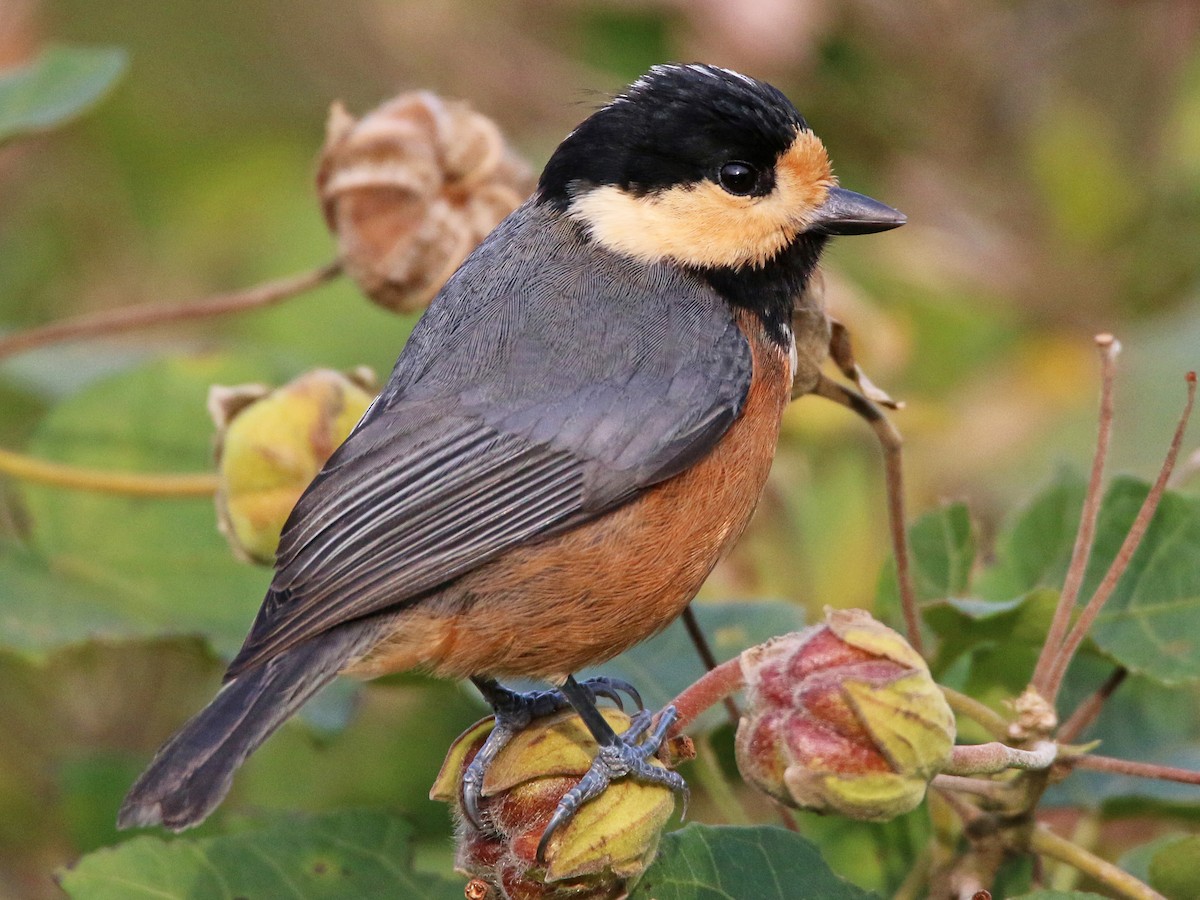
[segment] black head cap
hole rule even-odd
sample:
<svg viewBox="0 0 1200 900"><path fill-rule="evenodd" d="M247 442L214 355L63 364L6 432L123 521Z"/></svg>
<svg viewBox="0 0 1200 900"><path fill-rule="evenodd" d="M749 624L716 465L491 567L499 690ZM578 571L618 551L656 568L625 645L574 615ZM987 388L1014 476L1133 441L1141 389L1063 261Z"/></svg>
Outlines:
<svg viewBox="0 0 1200 900"><path fill-rule="evenodd" d="M807 130L807 123L783 93L764 82L715 66L699 64L679 65L656 65L609 104L589 117L562 142L547 164L539 182L539 198L565 209L573 193L588 186L613 185L638 195L711 177L723 163L736 158L768 173L776 159L793 144L797 130Z"/></svg>

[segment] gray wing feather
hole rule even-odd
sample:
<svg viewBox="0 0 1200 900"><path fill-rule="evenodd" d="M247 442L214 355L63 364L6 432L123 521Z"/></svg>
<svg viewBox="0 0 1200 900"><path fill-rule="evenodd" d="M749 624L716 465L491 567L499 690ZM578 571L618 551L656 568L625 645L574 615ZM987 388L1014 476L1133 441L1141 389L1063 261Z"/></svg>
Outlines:
<svg viewBox="0 0 1200 900"><path fill-rule="evenodd" d="M751 378L750 351L725 302L701 281L669 267L634 266L587 245L574 227L528 205L505 221L454 276L415 329L383 393L302 497L284 529L274 581L229 677L333 626L405 604L517 545L581 523L688 467L707 452L737 417Z"/></svg>

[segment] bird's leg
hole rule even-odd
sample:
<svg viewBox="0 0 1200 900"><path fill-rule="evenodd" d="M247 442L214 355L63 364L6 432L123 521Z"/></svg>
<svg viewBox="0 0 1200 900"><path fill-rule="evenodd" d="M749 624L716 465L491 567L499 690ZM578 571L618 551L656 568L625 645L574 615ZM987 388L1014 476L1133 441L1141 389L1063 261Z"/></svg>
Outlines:
<svg viewBox="0 0 1200 900"><path fill-rule="evenodd" d="M486 770L506 744L534 719L551 715L575 705L560 689L519 693L504 687L493 679L473 676L472 681L492 708L496 722L484 744L462 776L463 811L474 826L482 828L479 806ZM595 700L601 697L608 698L623 710L622 692L632 699L640 711L644 707L640 695L632 685L620 679L600 677L574 684L595 710Z"/></svg>
<svg viewBox="0 0 1200 900"><path fill-rule="evenodd" d="M648 711L643 710L633 717L630 727L621 734L617 734L596 708L591 690L569 676L560 690L582 720L598 744L598 752L590 768L577 785L564 794L543 833L537 849L537 861L544 862L545 851L554 832L569 820L583 804L601 794L614 779L629 776L637 780L665 786L682 795L686 806L688 791L683 778L675 772L652 764L650 760L657 752L676 717L675 707L668 706L660 713L656 722Z"/></svg>

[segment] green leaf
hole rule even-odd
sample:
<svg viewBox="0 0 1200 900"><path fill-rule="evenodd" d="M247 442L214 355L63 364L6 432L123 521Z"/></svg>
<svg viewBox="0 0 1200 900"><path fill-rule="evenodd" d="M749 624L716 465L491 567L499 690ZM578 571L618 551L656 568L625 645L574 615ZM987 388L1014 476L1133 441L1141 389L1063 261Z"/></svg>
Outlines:
<svg viewBox="0 0 1200 900"><path fill-rule="evenodd" d="M1107 701L1095 725L1081 736L1080 741L1101 740L1098 752L1113 757L1195 770L1200 769L1200 746L1195 739L1200 730L1200 684L1169 687L1143 676L1131 675ZM1126 805L1135 797L1134 804L1195 804L1197 787L1167 780L1140 778L1077 768L1070 777L1051 787L1046 798L1048 805L1096 809L1119 800ZM1087 651L1076 658L1066 680L1058 708L1065 714L1089 697L1113 671L1113 662ZM1157 815L1142 807L1140 813Z"/></svg>
<svg viewBox="0 0 1200 900"><path fill-rule="evenodd" d="M1190 835L1170 842L1155 854L1149 864L1150 885L1171 900L1189 900L1200 896L1200 835Z"/></svg>
<svg viewBox="0 0 1200 900"><path fill-rule="evenodd" d="M1200 679L1200 565L1200 499L1166 493L1136 553L1092 629L1091 638L1108 655L1131 670L1170 685ZM1115 557L1149 489L1146 483L1128 477L1114 480L1104 498L1097 527L1097 535L1081 598L1085 599L1092 594Z"/></svg>
<svg viewBox="0 0 1200 900"><path fill-rule="evenodd" d="M908 528L912 572L918 603L964 595L969 590L976 551L976 540L966 504L954 503L922 516ZM881 613L889 616L898 615L899 597L894 560L884 568L877 595L877 606Z"/></svg>
<svg viewBox="0 0 1200 900"><path fill-rule="evenodd" d="M101 100L111 89L127 68L128 60L124 50L112 47L84 47L50 46L31 62L15 69L0 72L0 143L22 134L47 130L73 119Z"/></svg>
<svg viewBox="0 0 1200 900"><path fill-rule="evenodd" d="M1041 587L1062 588L1079 524L1086 486L1086 480L1074 470L1064 470L1022 510L1002 532L996 541L996 563L981 573L975 584L976 593L990 600L1009 600Z"/></svg>
<svg viewBox="0 0 1200 900"><path fill-rule="evenodd" d="M173 499L141 498L25 484L23 492L31 521L31 557L7 561L0 571L23 572L40 582L37 593L43 604L28 627L16 613L35 602L31 597L4 595L0 638L27 649L48 648L93 632L116 638L171 634L203 634L226 656L237 649L264 593L270 571L236 561L217 530L212 499L205 497ZM209 384L283 380L276 373L220 357L161 360L101 381L56 406L41 423L27 451L41 458L110 471L195 473L211 470L212 427L204 408ZM54 584L67 587L62 596L54 596Z"/></svg>
<svg viewBox="0 0 1200 900"><path fill-rule="evenodd" d="M462 884L411 870L410 827L402 821L378 812L346 812L287 822L263 829L199 840L178 839L170 842L151 837L140 837L84 857L75 867L60 874L61 882L68 895L77 900L133 900L144 898L167 900L250 897L359 898L370 896L419 897L431 900L462 900Z"/></svg>
<svg viewBox="0 0 1200 900"><path fill-rule="evenodd" d="M816 846L798 834L774 827L736 827L692 825L664 836L657 857L630 894L630 900L802 900L857 900L878 897L842 879L829 869Z"/></svg>
<svg viewBox="0 0 1200 900"><path fill-rule="evenodd" d="M1042 644L1058 600L1058 592L1047 589L1037 589L1015 600L995 602L971 598L953 598L929 604L924 611L924 620L940 638L936 658L931 666L935 673L943 672L961 656L982 647L1003 647L1011 651L1016 643L1037 650ZM1019 677L1029 677L1026 669Z"/></svg>
<svg viewBox="0 0 1200 900"><path fill-rule="evenodd" d="M88 581L86 577L67 571L56 571L44 556L12 542L0 540L0 645L37 658L46 649L96 636L128 634L132 623L121 613L122 598L112 590Z"/></svg>
<svg viewBox="0 0 1200 900"><path fill-rule="evenodd" d="M1105 900L1104 895L1081 891L1038 890L1015 897L1011 900Z"/></svg>

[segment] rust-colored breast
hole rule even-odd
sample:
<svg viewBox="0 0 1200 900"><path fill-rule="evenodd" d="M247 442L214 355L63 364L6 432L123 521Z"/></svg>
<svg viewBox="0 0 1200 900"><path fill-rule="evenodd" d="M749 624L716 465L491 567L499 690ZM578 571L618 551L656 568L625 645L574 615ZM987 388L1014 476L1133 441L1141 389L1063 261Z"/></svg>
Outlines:
<svg viewBox="0 0 1200 900"><path fill-rule="evenodd" d="M716 447L700 462L599 519L545 541L512 551L460 579L454 585L398 615L393 633L350 671L368 677L411 668L425 668L447 678L476 675L540 677L555 681L587 665L607 660L658 631L678 616L747 525L763 489L775 451L782 411L788 399L792 372L787 352L766 338L757 317L739 312L738 320L753 349L753 376L743 412Z"/></svg>

